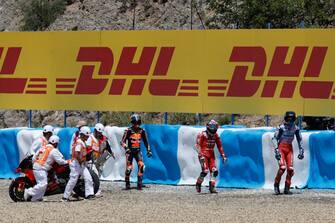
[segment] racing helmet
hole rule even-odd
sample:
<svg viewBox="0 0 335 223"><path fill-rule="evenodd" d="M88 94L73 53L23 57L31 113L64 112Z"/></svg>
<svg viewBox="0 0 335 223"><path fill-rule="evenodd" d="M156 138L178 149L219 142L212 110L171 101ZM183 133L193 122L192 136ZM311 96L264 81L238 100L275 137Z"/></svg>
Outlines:
<svg viewBox="0 0 335 223"><path fill-rule="evenodd" d="M284 116L285 123L286 122L291 122L291 123L295 122L296 118L296 115L294 111L287 111Z"/></svg>
<svg viewBox="0 0 335 223"><path fill-rule="evenodd" d="M219 127L218 123L213 119L211 120L206 124L206 128L207 132L209 132L211 134L215 134L217 131Z"/></svg>
<svg viewBox="0 0 335 223"><path fill-rule="evenodd" d="M131 122L134 126L136 124L141 125L141 118L139 114L133 114L131 117Z"/></svg>

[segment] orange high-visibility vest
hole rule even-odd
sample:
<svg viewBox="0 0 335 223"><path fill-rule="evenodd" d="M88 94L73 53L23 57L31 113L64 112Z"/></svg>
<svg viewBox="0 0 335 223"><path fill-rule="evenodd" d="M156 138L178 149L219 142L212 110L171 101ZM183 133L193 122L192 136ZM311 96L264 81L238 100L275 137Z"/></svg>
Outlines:
<svg viewBox="0 0 335 223"><path fill-rule="evenodd" d="M48 144L48 140L46 139L44 138L46 137L41 137L42 141L42 147L44 147Z"/></svg>
<svg viewBox="0 0 335 223"><path fill-rule="evenodd" d="M77 136L75 136L73 140L73 142L71 146L71 152L72 160L76 159L75 158L75 149L77 142L77 141L79 137Z"/></svg>
<svg viewBox="0 0 335 223"><path fill-rule="evenodd" d="M49 155L54 148L52 145L49 144L41 148L38 152L38 154L35 160L35 162L42 166L44 166L45 163L48 158Z"/></svg>
<svg viewBox="0 0 335 223"><path fill-rule="evenodd" d="M80 142L79 139L78 139L74 145L73 147L72 160L76 159L75 158L75 152L76 154L75 148L79 143L81 147L81 154L82 158L81 156L82 161L85 161L86 159L86 153L87 155L86 147L85 143L81 140Z"/></svg>

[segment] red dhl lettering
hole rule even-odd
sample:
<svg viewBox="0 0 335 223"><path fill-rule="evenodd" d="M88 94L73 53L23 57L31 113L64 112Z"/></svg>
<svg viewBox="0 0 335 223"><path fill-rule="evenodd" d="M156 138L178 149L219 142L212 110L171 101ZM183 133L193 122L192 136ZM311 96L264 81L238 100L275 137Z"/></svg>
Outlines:
<svg viewBox="0 0 335 223"><path fill-rule="evenodd" d="M166 76L171 62L175 47L161 47L159 50L157 47L143 47L140 58L138 62L134 63L135 52L139 49L136 47L124 47L120 56L115 73L116 76L131 75L141 75L148 76L153 63L154 56L158 50L159 52L152 76ZM114 57L112 50L106 47L81 47L77 57L77 62L100 62L100 66L98 74L102 76L110 75L113 67ZM109 78L101 78L97 79L93 78L94 69L94 65L84 65L82 67L75 94L99 94L106 89ZM180 80L158 79L152 79L149 84L149 92L153 95L176 95ZM142 78L140 79L133 79L128 91L128 95L141 95L147 80ZM126 80L125 78L114 78L109 93L111 95L122 95Z"/></svg>
<svg viewBox="0 0 335 223"><path fill-rule="evenodd" d="M270 98L275 96L279 82L283 82L279 98L292 98L298 87L301 98L311 99L335 99L335 96L331 96L334 81L318 81L328 49L322 46L309 47L305 46L297 46L293 48L293 53L289 63L286 63L289 46L279 46L275 48L271 61L268 61L268 56L265 49L260 46L235 46L232 51L228 62L233 63L238 62L253 63L253 68L251 72L251 77L247 78L249 65L236 65L231 79L208 79L208 97L251 97L261 90L261 98ZM141 96L148 80L148 92L153 96L188 96L197 97L199 89L199 80L168 79L167 75L176 47L142 47L138 62L134 62L135 53L140 49L136 47L124 47L119 57L118 64L114 64L114 56L112 49L105 47L80 47L77 57L76 62L99 62L98 74L99 78L93 78L95 65L82 65L79 78L56 78L56 94L70 94L97 95L104 91L110 81L109 95L122 95ZM47 78L1 78L3 74L10 75L14 74L22 48L18 47L9 47L3 57L5 49L0 46L0 57L4 59L0 72L0 93L35 94L47 94ZM131 80L129 90L125 92L126 80ZM111 78L113 65L116 66L113 79ZM298 82L299 75L303 75L304 80ZM275 78L290 78L284 81ZM266 80L261 80L264 76L269 78ZM311 51L308 59L307 52ZM265 69L269 63L269 70ZM302 70L306 62L305 70ZM154 64L155 55L157 59ZM149 70L153 70L152 75Z"/></svg>
<svg viewBox="0 0 335 223"><path fill-rule="evenodd" d="M267 75L269 77L293 77L298 78L302 72L302 68L306 59L307 51L311 49L312 51L310 56L307 62L307 66L304 75L304 79L313 78L315 80L303 80L299 86L299 92L302 98L306 98L329 99L332 92L333 81L317 81L316 78L319 78L328 47L306 47L300 46L294 48L292 57L289 63L285 63L289 47L276 47ZM262 81L256 79L266 74L265 69L267 62L267 56L264 47L234 47L230 57L230 62L249 62L254 63L254 66L250 76L254 78L247 81L248 66L236 65L228 90L227 95L229 97L252 97L259 90ZM280 98L292 98L294 94L298 82L295 80L285 80L280 93ZM266 80L263 87L261 97L274 97L279 80Z"/></svg>

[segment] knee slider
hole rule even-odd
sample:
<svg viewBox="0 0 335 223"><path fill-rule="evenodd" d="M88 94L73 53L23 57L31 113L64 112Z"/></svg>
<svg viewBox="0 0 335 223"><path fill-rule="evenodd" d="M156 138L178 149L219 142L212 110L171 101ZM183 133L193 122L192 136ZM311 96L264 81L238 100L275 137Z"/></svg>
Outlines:
<svg viewBox="0 0 335 223"><path fill-rule="evenodd" d="M291 176L293 176L294 175L294 171L293 167L291 167L287 170L287 174Z"/></svg>
<svg viewBox="0 0 335 223"><path fill-rule="evenodd" d="M142 173L144 172L144 163L141 161L138 162L139 172Z"/></svg>
<svg viewBox="0 0 335 223"><path fill-rule="evenodd" d="M280 166L280 170L283 172L287 171L286 170L286 166Z"/></svg>
<svg viewBox="0 0 335 223"><path fill-rule="evenodd" d="M208 170L207 172L203 171L205 172L201 172L200 176L204 178L204 176L205 178L208 173Z"/></svg>
<svg viewBox="0 0 335 223"><path fill-rule="evenodd" d="M126 175L130 175L132 170L132 168L127 168L125 173Z"/></svg>
<svg viewBox="0 0 335 223"><path fill-rule="evenodd" d="M217 177L218 176L218 172L217 167L216 169L215 167L211 169L211 171L214 177Z"/></svg>

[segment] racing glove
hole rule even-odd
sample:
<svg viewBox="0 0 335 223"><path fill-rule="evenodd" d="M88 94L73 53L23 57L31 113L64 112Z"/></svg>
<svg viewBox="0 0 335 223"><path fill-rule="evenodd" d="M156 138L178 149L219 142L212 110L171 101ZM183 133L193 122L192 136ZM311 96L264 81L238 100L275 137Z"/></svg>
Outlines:
<svg viewBox="0 0 335 223"><path fill-rule="evenodd" d="M302 160L304 157L304 150L301 146L299 149L298 159Z"/></svg>
<svg viewBox="0 0 335 223"><path fill-rule="evenodd" d="M224 163L228 162L228 158L223 154L221 155L223 162Z"/></svg>
<svg viewBox="0 0 335 223"><path fill-rule="evenodd" d="M275 158L279 161L281 159L281 155L277 147L274 152L275 152Z"/></svg>
<svg viewBox="0 0 335 223"><path fill-rule="evenodd" d="M150 158L152 157L152 152L150 148L148 148L147 151L147 157Z"/></svg>
<svg viewBox="0 0 335 223"><path fill-rule="evenodd" d="M130 154L131 151L127 145L125 148L125 152L126 154Z"/></svg>

